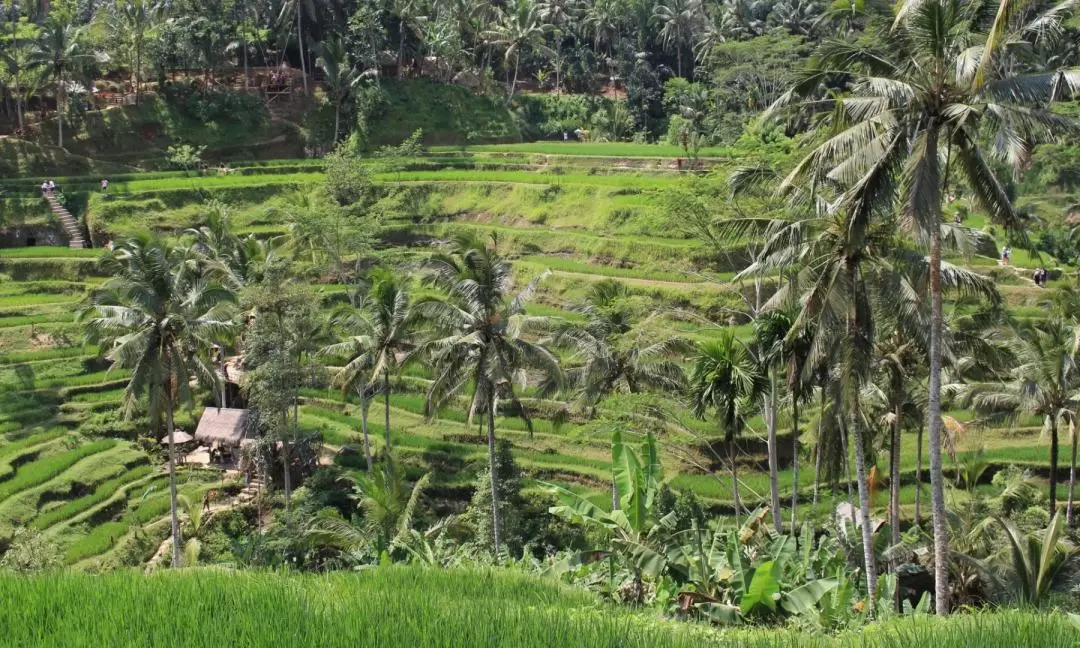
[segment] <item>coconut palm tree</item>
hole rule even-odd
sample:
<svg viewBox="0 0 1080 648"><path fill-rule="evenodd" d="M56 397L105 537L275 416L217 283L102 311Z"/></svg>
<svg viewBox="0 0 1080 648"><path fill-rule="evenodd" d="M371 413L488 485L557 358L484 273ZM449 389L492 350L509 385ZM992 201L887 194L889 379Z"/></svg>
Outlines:
<svg viewBox="0 0 1080 648"><path fill-rule="evenodd" d="M67 85L70 83L72 73L86 62L91 57L85 48L85 27L73 23L50 19L44 26L40 39L36 45L34 56L35 63L45 66L56 85L58 147L63 148L63 119L65 111Z"/></svg>
<svg viewBox="0 0 1080 648"><path fill-rule="evenodd" d="M332 378L331 384L340 386L343 398L352 390L360 398L361 418L361 432L363 440L367 471L371 472L373 468L373 459L368 424L368 415L373 398L377 392L370 380L373 355L370 351L373 347L374 339L372 335L377 329L370 316L365 294L358 305L340 308L331 318L331 324L345 337L341 341L330 344L319 351L320 356L344 358L346 362Z"/></svg>
<svg viewBox="0 0 1080 648"><path fill-rule="evenodd" d="M542 345L524 339L521 334L526 327L544 326L543 318L526 318L525 306L532 297L544 275L535 278L516 295L512 294L513 274L511 266L494 248L469 237L461 237L454 242L449 253L438 255L428 266L428 280L443 292L443 297L420 302L416 309L439 333L421 348L434 360L435 374L427 393L426 413L430 416L439 410L452 397L471 383L472 392L468 412L469 426L478 410L486 414L493 511L492 522L494 552L499 555L501 544L500 508L496 464L496 439L495 418L500 399L509 402L531 428L531 421L527 409L517 396L515 386L525 386L527 370L533 370L549 383L561 384L561 373L556 358Z"/></svg>
<svg viewBox="0 0 1080 648"><path fill-rule="evenodd" d="M682 353L690 350L693 346L682 337L674 336L655 342L644 340L644 333L635 327L633 316L623 298L628 294L625 285L615 280L603 280L591 286L586 304L576 309L588 319L583 323L562 320L556 321L548 341L551 345L571 349L574 353L574 360L580 364L566 372L567 384L578 389L580 405L594 413L597 402L616 392L637 393L648 390L680 394L685 388L685 377L681 367L675 360Z"/></svg>
<svg viewBox="0 0 1080 648"><path fill-rule="evenodd" d="M843 186L842 203L860 220L900 207L911 230L930 248L930 320L928 417L935 544L935 606L940 615L948 612L948 543L941 460L941 375L943 348L941 200L951 172L959 175L994 221L1022 236L1021 224L981 145L987 132L995 133L992 153L1021 169L1027 162L1034 144L1075 128L1072 121L1045 111L1045 103L1066 95L1066 90L1080 85L1079 73L1060 72L1015 76L1018 65L988 65L1000 58L1007 39L979 36L981 25L973 6L963 0L932 0L900 4L893 27L854 43L831 41L822 44L805 74L770 108L769 115L793 106L821 112L825 118L814 122L832 135L805 157L785 181L789 184L827 177ZM1051 16L1038 27L1035 35L1047 33L1060 25L1061 16ZM1013 26L1006 18L992 33L997 34ZM846 92L835 93L835 81L843 82Z"/></svg>
<svg viewBox="0 0 1080 648"><path fill-rule="evenodd" d="M975 385L968 392L964 402L974 405L977 410L990 415L1003 415L1014 416L1021 413L1043 417L1050 436L1050 493L1049 506L1051 517L1057 513L1057 493L1059 450L1059 432L1061 425L1074 426L1080 404L1080 358L1076 346L1078 330L1076 326L1057 316L1018 328L1014 351L1017 363L1010 373L1010 381L1002 385Z"/></svg>
<svg viewBox="0 0 1080 648"><path fill-rule="evenodd" d="M391 450L390 398L391 392L391 375L396 373L405 357L414 349L414 341L420 319L414 308L408 286L409 278L396 275L392 269L380 268L370 273L368 280L371 285L366 301L370 314L370 332L369 349L371 370L368 382L375 384L381 381L384 400L385 441L387 452Z"/></svg>
<svg viewBox="0 0 1080 648"><path fill-rule="evenodd" d="M509 87L508 101L515 93L522 52L537 50L547 53L551 52L543 42L543 37L550 26L542 19L541 9L534 0L515 0L500 15L493 28L483 34L491 47L503 48L504 56L504 63L507 67L507 80ZM513 59L513 78L510 80L509 63Z"/></svg>
<svg viewBox="0 0 1080 648"><path fill-rule="evenodd" d="M336 36L320 43L315 47L318 55L317 63L323 71L325 76L325 83L331 97L331 101L334 107L334 128L333 143L338 143L340 131L340 118L342 106L352 97L363 78L361 71L351 57L345 45L344 40Z"/></svg>
<svg viewBox="0 0 1080 648"><path fill-rule="evenodd" d="M684 50L693 43L694 36L700 29L705 14L700 0L668 0L655 6L652 14L653 20L661 27L659 37L662 45L669 51L674 50L677 58L677 76L683 76L682 66Z"/></svg>
<svg viewBox="0 0 1080 648"><path fill-rule="evenodd" d="M195 379L204 384L216 386L219 378L210 355L211 346L224 343L232 330L227 306L234 300L232 291L184 271L178 263L178 252L163 240L143 234L118 245L104 262L113 277L92 294L88 306L80 315L89 338L99 344L115 368L131 369L132 375L124 391L125 410L130 415L139 397L146 395L153 421L163 415L168 437L168 463L173 546L172 565L177 568L181 562L181 542L177 503L174 415L175 407L192 402L191 381Z"/></svg>
<svg viewBox="0 0 1080 648"><path fill-rule="evenodd" d="M735 338L732 332L725 330L718 340L700 343L690 379L689 396L694 414L703 419L711 410L715 413L724 435L724 442L728 449L729 468L731 473L736 526L739 525L741 502L739 494L737 466L735 458L737 439L745 426L746 419L756 410L755 402L763 387L758 367L746 346Z"/></svg>

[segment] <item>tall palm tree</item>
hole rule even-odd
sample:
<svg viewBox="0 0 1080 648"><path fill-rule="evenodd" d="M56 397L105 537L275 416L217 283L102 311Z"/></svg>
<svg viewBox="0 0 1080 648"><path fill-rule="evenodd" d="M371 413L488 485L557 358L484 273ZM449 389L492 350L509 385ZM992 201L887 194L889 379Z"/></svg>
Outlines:
<svg viewBox="0 0 1080 648"><path fill-rule="evenodd" d="M484 34L490 46L504 49L504 63L507 67L507 80L509 87L508 101L513 97L520 68L521 54L535 49L546 53L551 51L543 43L543 37L550 26L541 18L541 9L534 0L514 0L499 16L495 26ZM509 61L513 59L513 77L511 81L509 71Z"/></svg>
<svg viewBox="0 0 1080 648"><path fill-rule="evenodd" d="M654 7L652 16L654 21L661 26L659 37L662 44L668 51L674 50L677 58L677 76L683 76L683 54L688 45L692 44L696 33L700 31L704 15L704 11L700 0L667 0Z"/></svg>
<svg viewBox="0 0 1080 648"><path fill-rule="evenodd" d="M1011 380L1000 388L992 385L976 385L968 392L966 400L984 413L1013 415L1023 413L1043 417L1051 437L1050 457L1050 491L1049 508L1051 517L1057 513L1057 493L1059 450L1059 430L1061 425L1074 426L1080 404L1080 356L1077 351L1077 335L1080 330L1057 315L1037 323L1021 327L1017 332L1015 354L1018 362L1011 372Z"/></svg>
<svg viewBox="0 0 1080 648"><path fill-rule="evenodd" d="M495 418L500 399L511 403L531 428L531 420L525 406L518 398L515 385L525 385L527 368L537 372L548 382L560 383L561 374L556 358L542 345L524 339L521 335L525 327L540 326L546 322L526 317L525 307L534 294L543 275L534 279L516 295L512 295L513 275L511 266L495 249L470 237L462 237L455 241L449 253L436 256L429 265L428 280L444 292L444 297L418 303L417 310L440 333L422 348L431 354L435 365L435 375L427 394L426 414L431 415L471 382L472 390L468 419L470 426L474 414L479 411L486 413L493 510L492 519L494 552L498 557L501 546L500 505L498 497Z"/></svg>
<svg viewBox="0 0 1080 648"><path fill-rule="evenodd" d="M349 53L342 38L335 36L318 44L316 48L318 55L317 63L323 71L325 76L325 82L334 106L334 128L333 143L337 143L339 139L340 127L340 117L342 106L352 97L364 77Z"/></svg>
<svg viewBox="0 0 1080 648"><path fill-rule="evenodd" d="M908 226L930 249L930 319L928 419L935 542L935 605L939 614L948 613L948 542L941 459L941 374L943 349L941 200L951 171L957 173L996 222L1021 235L1020 220L986 158L980 134L995 133L993 154L1020 168L1026 164L1034 144L1074 128L1072 122L1044 110L1045 104L1080 84L1080 74L1065 71L1016 77L1017 66L985 65L999 57L1006 39L978 36L981 26L975 6L965 0L931 0L901 4L893 25L855 43L831 41L824 43L799 81L775 103L769 113L794 105L823 113L826 118L814 122L833 134L798 164L788 179L788 183L827 176L845 187L841 202L862 219L901 206ZM1061 23L1058 15L1038 29L1041 34ZM847 91L838 93L824 85L842 81Z"/></svg>
<svg viewBox="0 0 1080 648"><path fill-rule="evenodd" d="M604 280L592 285L585 305L576 309L588 319L583 323L561 320L555 322L549 341L554 346L568 348L574 351L574 358L580 365L566 371L567 384L578 389L582 406L593 411L600 400L618 391L637 393L647 390L681 394L685 387L685 376L676 359L680 354L691 349L692 345L682 337L674 336L655 342L643 340L643 333L636 329L632 314L623 300L627 293L625 285L615 280Z"/></svg>
<svg viewBox="0 0 1080 648"><path fill-rule="evenodd" d="M85 48L85 27L73 23L50 19L44 26L41 37L36 45L34 61L48 68L56 87L58 147L63 148L63 119L65 111L67 86L72 73L86 62L91 57Z"/></svg>
<svg viewBox="0 0 1080 648"><path fill-rule="evenodd" d="M368 413L376 391L370 379L373 366L374 333L378 330L369 313L366 294L361 296L360 303L341 308L331 318L331 324L345 336L343 340L331 344L321 349L318 355L343 358L347 361L332 378L332 385L340 385L343 397L353 390L360 399L361 417L361 432L363 440L367 469L370 473L374 467L368 425Z"/></svg>
<svg viewBox="0 0 1080 648"><path fill-rule="evenodd" d="M415 337L420 320L419 313L415 310L408 287L409 277L398 277L393 270L385 268L373 270L368 279L371 285L366 301L370 315L370 344L369 349L371 369L369 383L376 384L381 380L384 400L385 440L387 452L391 451L391 430L390 411L391 375L396 373L405 357L415 346Z"/></svg>
<svg viewBox="0 0 1080 648"><path fill-rule="evenodd" d="M126 411L130 414L138 398L146 394L153 421L163 414L168 437L168 463L173 547L172 566L179 567L181 559L181 543L177 504L176 471L176 447L174 441L174 411L177 406L192 402L190 382L194 378L205 384L216 384L219 378L210 355L211 346L225 342L232 329L227 306L234 299L231 291L184 271L177 261L177 251L160 239L144 234L125 242L115 248L104 262L113 277L92 294L89 304L81 316L90 339L100 344L115 367L129 369L133 372L124 393Z"/></svg>
<svg viewBox="0 0 1080 648"><path fill-rule="evenodd" d="M736 451L737 438L745 426L746 419L755 411L755 402L762 389L758 368L746 346L735 338L732 332L724 331L718 340L699 344L690 381L689 394L694 414L703 419L709 411L715 412L724 435L724 441L728 451L729 467L731 473L736 526L739 525L741 502L739 495Z"/></svg>
<svg viewBox="0 0 1080 648"><path fill-rule="evenodd" d="M784 342L789 333L792 322L783 311L768 311L759 315L755 321L754 348L760 370L766 376L767 386L763 394L764 404L764 416L767 430L768 460L770 487L770 498L774 527L777 533L782 533L782 520L778 479L779 469L777 442L777 420L779 395L777 388L777 375L784 360Z"/></svg>

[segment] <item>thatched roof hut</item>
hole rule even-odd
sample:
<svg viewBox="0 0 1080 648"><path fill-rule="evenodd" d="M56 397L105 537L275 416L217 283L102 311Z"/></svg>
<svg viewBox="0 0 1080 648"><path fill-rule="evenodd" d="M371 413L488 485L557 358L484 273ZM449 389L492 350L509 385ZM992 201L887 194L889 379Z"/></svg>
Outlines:
<svg viewBox="0 0 1080 648"><path fill-rule="evenodd" d="M194 436L195 440L207 444L216 443L220 445L239 446L246 435L248 426L248 410L242 409L207 407L203 412Z"/></svg>

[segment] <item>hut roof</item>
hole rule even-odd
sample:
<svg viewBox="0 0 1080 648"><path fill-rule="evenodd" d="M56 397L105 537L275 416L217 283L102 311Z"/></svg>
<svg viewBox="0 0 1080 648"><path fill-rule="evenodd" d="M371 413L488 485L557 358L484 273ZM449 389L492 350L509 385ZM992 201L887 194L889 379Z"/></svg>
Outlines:
<svg viewBox="0 0 1080 648"><path fill-rule="evenodd" d="M197 441L208 443L216 443L237 446L246 435L248 420L248 410L242 409L207 407L202 414L194 436Z"/></svg>

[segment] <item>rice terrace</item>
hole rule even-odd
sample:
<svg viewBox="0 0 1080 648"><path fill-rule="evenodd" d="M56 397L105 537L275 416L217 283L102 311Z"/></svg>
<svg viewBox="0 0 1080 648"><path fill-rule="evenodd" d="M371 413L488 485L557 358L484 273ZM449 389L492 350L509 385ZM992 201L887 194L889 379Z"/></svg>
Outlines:
<svg viewBox="0 0 1080 648"><path fill-rule="evenodd" d="M366 0L191 2L54 0L0 5L0 646L242 645L934 647L1080 645L1080 506L1076 499L1080 378L1080 16L1071 2L736 0Z"/></svg>

